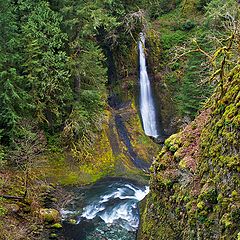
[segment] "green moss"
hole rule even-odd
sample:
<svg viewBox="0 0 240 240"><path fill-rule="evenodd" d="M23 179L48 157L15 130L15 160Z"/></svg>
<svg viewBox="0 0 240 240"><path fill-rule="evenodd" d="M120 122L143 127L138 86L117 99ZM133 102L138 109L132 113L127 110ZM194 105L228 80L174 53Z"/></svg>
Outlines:
<svg viewBox="0 0 240 240"><path fill-rule="evenodd" d="M59 236L55 233L51 233L50 235L50 239L57 239L58 237Z"/></svg>
<svg viewBox="0 0 240 240"><path fill-rule="evenodd" d="M183 159L179 162L179 166L181 169L185 169L187 167L185 159Z"/></svg>
<svg viewBox="0 0 240 240"><path fill-rule="evenodd" d="M54 223L56 224L51 225L51 228L57 229L61 229L62 227L63 226L59 223Z"/></svg>
<svg viewBox="0 0 240 240"><path fill-rule="evenodd" d="M0 217L4 216L7 212L7 209L3 206L0 205Z"/></svg>
<svg viewBox="0 0 240 240"><path fill-rule="evenodd" d="M2 197L0 197L0 218L5 216L8 212L8 209L6 204L8 203L6 199Z"/></svg>
<svg viewBox="0 0 240 240"><path fill-rule="evenodd" d="M238 194L236 190L234 190L235 191L232 191L231 195L233 196L231 197L235 197L239 195Z"/></svg>
<svg viewBox="0 0 240 240"><path fill-rule="evenodd" d="M62 181L60 181L62 185L73 185L77 183L78 183L79 178L79 174L75 172L72 172L68 171L68 174L64 176L63 175L61 180Z"/></svg>
<svg viewBox="0 0 240 240"><path fill-rule="evenodd" d="M223 194L221 193L219 193L217 199L217 200L220 204L223 200Z"/></svg>
<svg viewBox="0 0 240 240"><path fill-rule="evenodd" d="M103 130L100 133L99 140L95 142L94 146L89 151L91 154L91 160L85 161L84 160L80 161L74 158L71 153L67 152L53 152L44 158L39 161L46 161L42 168L36 168L36 174L44 176L44 178L47 178L62 185L78 185L87 184L95 181L107 175L113 174L115 167L115 158L113 155L110 144L107 134L107 126L105 125Z"/></svg>
<svg viewBox="0 0 240 240"><path fill-rule="evenodd" d="M40 213L39 211L40 217L44 222L49 223L56 223L60 221L60 213L55 209L46 208L44 209L40 209Z"/></svg>
<svg viewBox="0 0 240 240"><path fill-rule="evenodd" d="M228 214L224 214L222 218L221 219L221 223L227 228L231 227L232 225L232 221L231 223L230 216Z"/></svg>
<svg viewBox="0 0 240 240"><path fill-rule="evenodd" d="M194 159L197 164L197 168L193 175L187 165L189 164L188 159L193 159L194 153L192 153L190 146L194 146L196 135L189 131L189 126L186 132L175 134L165 141L165 146L158 156L152 167L153 174L151 181L152 193L155 197L150 199L149 205L154 213L154 216L147 212L147 217L145 221L154 220L151 224L146 223L147 232L153 239L176 239L170 234L168 238L162 230L158 231L153 228L159 227L165 219L163 215L166 214L169 223L171 224L176 221L181 223L176 228L184 239L196 239L198 235L203 239L212 239L213 234L223 239L229 240L237 237L240 218L239 205L239 194L237 190L240 182L239 177L239 154L237 150L239 147L239 134L238 129L232 123L239 112L239 108L236 109L236 99L234 94L227 94L233 98L228 100L228 105L215 103L212 113L202 131L197 120L195 122L195 126L191 129L196 132L200 131L200 147L193 149L199 151L196 159ZM156 222L154 219L155 214L158 216ZM164 227L170 229L167 223ZM230 84L228 92L232 89ZM196 226L200 227L196 231Z"/></svg>
<svg viewBox="0 0 240 240"><path fill-rule="evenodd" d="M240 157L236 155L234 156L220 156L219 159L224 165L231 169L232 169L236 168L235 169L240 166L239 158Z"/></svg>
<svg viewBox="0 0 240 240"><path fill-rule="evenodd" d="M177 162L180 161L181 157L182 159L182 154L181 149L178 149L174 154L174 158Z"/></svg>
<svg viewBox="0 0 240 240"><path fill-rule="evenodd" d="M197 205L198 209L202 210L203 208L204 210L205 204L203 201L199 202Z"/></svg>
<svg viewBox="0 0 240 240"><path fill-rule="evenodd" d="M180 146L181 142L180 135L178 134L174 134L170 136L165 142L165 146L172 152L176 152Z"/></svg>
<svg viewBox="0 0 240 240"><path fill-rule="evenodd" d="M186 204L186 208L189 212L191 210L193 203L194 202L190 201Z"/></svg>
<svg viewBox="0 0 240 240"><path fill-rule="evenodd" d="M204 191L199 195L199 199L200 199L208 203L209 204L216 204L218 201L218 197L217 190L213 188L207 188L209 189L204 189Z"/></svg>

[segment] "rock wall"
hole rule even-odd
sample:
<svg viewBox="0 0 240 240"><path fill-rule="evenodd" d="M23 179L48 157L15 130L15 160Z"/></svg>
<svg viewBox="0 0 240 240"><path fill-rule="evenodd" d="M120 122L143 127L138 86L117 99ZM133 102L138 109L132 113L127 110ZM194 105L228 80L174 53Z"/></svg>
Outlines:
<svg viewBox="0 0 240 240"><path fill-rule="evenodd" d="M240 85L239 70L226 79L222 87L216 92L208 102L208 106L200 113L198 117L181 132L173 135L165 141L165 145L152 165L151 174L150 187L151 191L146 202L144 213L142 215L141 227L138 239L145 240L169 240L178 239L191 240L240 239L240 231L239 227L240 219L240 133Z"/></svg>

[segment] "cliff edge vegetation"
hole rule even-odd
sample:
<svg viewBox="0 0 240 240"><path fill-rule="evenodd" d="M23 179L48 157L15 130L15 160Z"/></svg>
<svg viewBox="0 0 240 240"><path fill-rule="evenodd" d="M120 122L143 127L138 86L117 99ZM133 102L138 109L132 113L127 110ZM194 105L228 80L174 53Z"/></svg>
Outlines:
<svg viewBox="0 0 240 240"><path fill-rule="evenodd" d="M240 239L240 194L239 190L240 182L240 72L239 58L240 39L237 2L235 4L235 12L225 16L225 25L223 38L219 39L222 45L208 57L213 67L213 72L208 80L215 85L215 90L195 119L180 132L173 135L165 141L165 144L152 166L152 171L150 184L151 192L147 199L145 208L142 218L142 224L139 239L182 239L186 240L195 239L227 239Z"/></svg>

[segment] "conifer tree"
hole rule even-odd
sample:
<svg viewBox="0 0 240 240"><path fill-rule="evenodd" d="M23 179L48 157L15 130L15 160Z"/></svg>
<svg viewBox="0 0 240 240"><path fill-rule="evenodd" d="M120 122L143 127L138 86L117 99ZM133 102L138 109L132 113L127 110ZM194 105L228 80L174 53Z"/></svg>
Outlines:
<svg viewBox="0 0 240 240"><path fill-rule="evenodd" d="M101 127L101 123L102 119L104 106L107 94L106 93L106 85L107 77L105 63L105 57L102 50L97 43L97 37L99 29L102 28L109 30L116 24L115 18L111 17L104 9L101 2L98 1L93 3L92 2L74 1L66 1L64 7L61 11L64 16L64 28L67 33L69 38L68 53L70 56L69 66L71 70L71 78L73 83L75 99L73 104L71 113L65 124L64 133L65 142L71 145L74 141L79 140L83 142L86 140L85 136L87 136L88 145L94 142L95 134Z"/></svg>
<svg viewBox="0 0 240 240"><path fill-rule="evenodd" d="M67 66L68 58L66 53L63 49L65 43L67 39L67 35L61 31L60 25L62 20L61 16L50 9L49 3L45 1L41 1L34 6L34 7L22 29L24 36L25 51L24 56L25 61L24 64L26 83L28 84L33 103L34 103L36 116L39 122L47 122L51 127L55 124L61 124L64 111L65 104L71 100L72 93L70 88L69 73Z"/></svg>
<svg viewBox="0 0 240 240"><path fill-rule="evenodd" d="M21 117L26 106L26 101L27 95L23 88L23 79L20 75L19 71L18 66L21 62L20 45L20 36L18 32L17 17L15 9L13 5L10 0L1 0L0 3L1 14L0 15L0 107L0 129L3 136L2 141L6 143L12 140L17 131L17 123Z"/></svg>

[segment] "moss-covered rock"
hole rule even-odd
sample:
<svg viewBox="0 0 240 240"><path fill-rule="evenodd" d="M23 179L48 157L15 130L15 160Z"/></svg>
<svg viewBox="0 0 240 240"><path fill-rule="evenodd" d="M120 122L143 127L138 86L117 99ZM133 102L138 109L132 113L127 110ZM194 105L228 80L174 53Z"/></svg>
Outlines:
<svg viewBox="0 0 240 240"><path fill-rule="evenodd" d="M239 103L240 87L240 79L238 73L225 81L221 91L217 90L213 97L209 101L210 105L202 111L200 115L180 133L175 134L165 141L165 146L157 157L152 166L151 189L142 218L141 231L138 238L144 240L150 239L187 240L197 239L202 240L208 239L209 240L222 239L226 240L239 239L240 205L240 194L239 190L240 182L240 108Z"/></svg>
<svg viewBox="0 0 240 240"><path fill-rule="evenodd" d="M180 135L178 134L174 134L172 135L165 141L165 145L170 151L174 153L175 152L177 151L180 146L181 142Z"/></svg>
<svg viewBox="0 0 240 240"><path fill-rule="evenodd" d="M60 213L55 209L54 209L43 208L39 210L39 213L40 217L44 222L49 223L57 223L61 220L60 215Z"/></svg>
<svg viewBox="0 0 240 240"><path fill-rule="evenodd" d="M63 226L59 223L54 223L56 224L51 225L51 228L56 229L61 229L62 227Z"/></svg>

